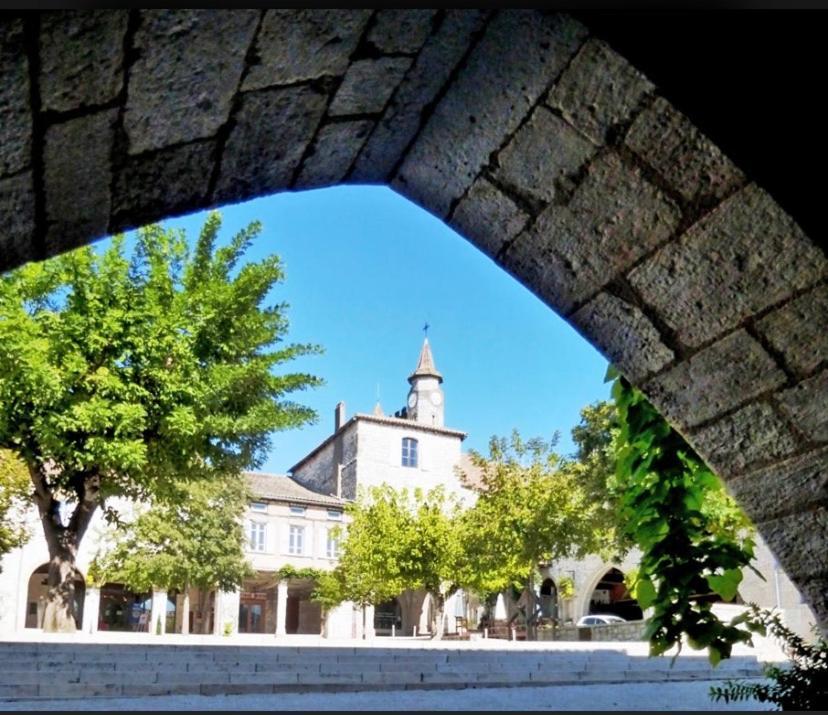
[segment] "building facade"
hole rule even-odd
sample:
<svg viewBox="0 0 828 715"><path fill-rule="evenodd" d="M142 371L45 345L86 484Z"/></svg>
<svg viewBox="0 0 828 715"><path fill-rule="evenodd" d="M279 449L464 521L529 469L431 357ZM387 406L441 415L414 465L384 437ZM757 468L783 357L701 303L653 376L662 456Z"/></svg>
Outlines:
<svg viewBox="0 0 828 715"><path fill-rule="evenodd" d="M105 547L107 532L99 511L78 554L79 581L77 587L79 626L83 631L108 630L229 634L271 634L281 638L296 634L318 634L337 639L371 637L375 635L427 633L432 625L433 605L425 592L408 592L365 613L348 602L326 613L310 598L315 584L311 572L335 568L343 532L347 530L346 504L356 498L359 490L386 483L398 489L443 487L468 506L476 499L474 469L461 445L467 433L445 426L445 395L429 344L425 338L415 370L408 378L409 388L405 406L386 416L378 404L372 413L359 413L347 418L343 402L336 406L332 434L289 470L289 475L245 473L253 498L244 517L248 558L255 572L237 591L211 594L192 589L187 593L133 593L121 584L87 585L84 580L96 551ZM622 583L624 574L636 566L639 554L633 551L621 563L608 563L594 555L580 560L564 559L543 567L538 596L543 619L566 624L592 613L613 613L632 621L643 614ZM0 577L0 638L42 626L48 553L34 508L29 515L32 540L2 558ZM812 613L762 540L757 537L757 567L766 577L765 582L748 570L738 592L742 600L781 609L789 625L805 636L814 620ZM444 628L450 634L462 623L474 628L486 609L470 595L458 592L446 602ZM498 606L506 620L517 615L519 595L506 593ZM131 505L122 502L121 510L128 514Z"/></svg>

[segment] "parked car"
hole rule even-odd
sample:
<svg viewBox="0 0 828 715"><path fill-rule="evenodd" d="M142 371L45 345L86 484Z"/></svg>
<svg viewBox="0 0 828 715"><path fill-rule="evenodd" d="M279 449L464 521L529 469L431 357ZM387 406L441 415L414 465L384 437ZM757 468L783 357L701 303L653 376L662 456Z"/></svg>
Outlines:
<svg viewBox="0 0 828 715"><path fill-rule="evenodd" d="M626 620L616 615L608 614L590 614L579 619L575 625L579 627L599 625L615 623L621 623L626 622Z"/></svg>

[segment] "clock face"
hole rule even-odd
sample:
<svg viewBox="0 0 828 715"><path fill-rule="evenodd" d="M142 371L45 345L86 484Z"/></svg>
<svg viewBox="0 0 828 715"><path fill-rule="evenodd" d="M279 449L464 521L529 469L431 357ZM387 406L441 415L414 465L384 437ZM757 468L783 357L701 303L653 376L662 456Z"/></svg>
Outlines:
<svg viewBox="0 0 828 715"><path fill-rule="evenodd" d="M434 392L430 394L430 398L431 402L435 405L439 405L442 401L442 397L440 393L438 392Z"/></svg>
<svg viewBox="0 0 828 715"><path fill-rule="evenodd" d="M408 398L408 404L409 408L413 408L416 404L417 400L417 396L416 393L411 393Z"/></svg>

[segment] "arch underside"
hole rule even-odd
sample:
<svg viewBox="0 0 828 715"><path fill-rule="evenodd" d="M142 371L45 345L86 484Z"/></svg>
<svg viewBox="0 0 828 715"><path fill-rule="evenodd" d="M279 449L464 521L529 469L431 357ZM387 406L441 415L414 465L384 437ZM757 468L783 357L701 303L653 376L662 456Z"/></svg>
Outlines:
<svg viewBox="0 0 828 715"><path fill-rule="evenodd" d="M644 392L725 480L822 622L828 627L828 417L828 296L826 256L784 211L663 97L651 82L579 22L564 14L530 10L384 10L100 11L7 15L0 24L2 113L0 128L0 209L6 229L0 239L0 269L4 270L161 218L277 192L349 183L385 184L446 222L565 318Z"/></svg>

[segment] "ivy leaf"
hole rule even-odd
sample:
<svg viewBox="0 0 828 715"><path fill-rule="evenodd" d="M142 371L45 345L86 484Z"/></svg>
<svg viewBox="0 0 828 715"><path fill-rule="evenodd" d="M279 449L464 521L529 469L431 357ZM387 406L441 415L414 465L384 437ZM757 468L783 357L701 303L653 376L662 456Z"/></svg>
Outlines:
<svg viewBox="0 0 828 715"><path fill-rule="evenodd" d="M738 586L742 579L742 574L741 570L736 568L726 570L722 575L711 575L706 577L708 583L713 591L719 594L725 601L729 601L733 599L737 592Z"/></svg>
<svg viewBox="0 0 828 715"><path fill-rule="evenodd" d="M647 609L652 605L656 598L656 590L652 582L649 578L645 578L638 581L635 588L635 597L642 609Z"/></svg>

